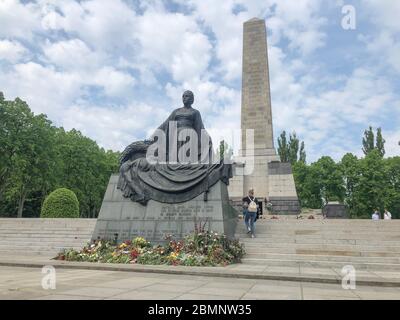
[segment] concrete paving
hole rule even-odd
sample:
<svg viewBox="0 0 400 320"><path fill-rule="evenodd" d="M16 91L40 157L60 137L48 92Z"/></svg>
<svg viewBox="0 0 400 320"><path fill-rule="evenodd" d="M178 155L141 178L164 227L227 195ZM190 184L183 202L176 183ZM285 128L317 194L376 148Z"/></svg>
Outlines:
<svg viewBox="0 0 400 320"><path fill-rule="evenodd" d="M171 275L186 276L200 276L236 279L267 280L292 281L317 283L338 284L342 284L342 268L335 267L329 268L321 268L309 266L294 265L290 266L273 266L240 264L235 264L224 267L192 267L178 266L156 265L122 264L59 261L35 255L19 257L12 255L6 256L3 254L0 258L0 266L9 267L15 266L20 267L40 268L46 265L51 265L60 269L108 271L121 271L134 273L163 274L167 277ZM356 279L358 285L384 287L396 287L400 288L400 274L389 270L385 271L365 270L360 270L356 269Z"/></svg>
<svg viewBox="0 0 400 320"><path fill-rule="evenodd" d="M0 299L59 300L99 300L118 300L122 299L137 300L227 300L254 300L287 299L292 300L325 299L374 299L400 299L400 288L377 287L371 286L357 286L355 290L345 290L338 284L328 284L300 282L246 279L235 279L234 284L231 279L214 277L179 275L169 275L157 273L139 273L118 271L92 270L56 269L56 288L47 290L42 288L42 280L44 276L41 268L9 267L2 266L0 270Z"/></svg>

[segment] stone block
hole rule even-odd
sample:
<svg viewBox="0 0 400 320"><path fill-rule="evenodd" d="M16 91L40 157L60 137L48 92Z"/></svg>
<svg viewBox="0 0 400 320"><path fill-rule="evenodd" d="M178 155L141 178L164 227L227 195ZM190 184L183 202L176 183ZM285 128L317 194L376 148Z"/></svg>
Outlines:
<svg viewBox="0 0 400 320"><path fill-rule="evenodd" d="M117 233L117 241L127 240L138 236L142 236L155 243L163 243L166 235L171 234L178 239L195 230L195 224L204 225L207 230L225 234L232 239L235 233L238 214L229 203L227 186L223 182L219 182L211 187L207 196L207 201L204 200L204 193L191 200L183 203L171 204L162 203L152 200L145 206L122 197L122 192L116 188L111 202L108 197L104 199L92 238L94 240L99 238L114 239ZM115 184L115 178L113 175L110 180L109 186ZM116 193L121 193L121 195L116 195ZM115 201L120 198L121 200Z"/></svg>

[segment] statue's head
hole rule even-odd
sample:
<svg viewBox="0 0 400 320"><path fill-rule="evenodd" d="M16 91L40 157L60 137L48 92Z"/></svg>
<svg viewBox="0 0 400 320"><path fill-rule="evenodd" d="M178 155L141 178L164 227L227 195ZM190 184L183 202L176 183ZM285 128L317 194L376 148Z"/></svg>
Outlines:
<svg viewBox="0 0 400 320"><path fill-rule="evenodd" d="M192 91L188 90L183 93L182 98L183 104L186 106L191 106L193 104L194 100L194 95Z"/></svg>

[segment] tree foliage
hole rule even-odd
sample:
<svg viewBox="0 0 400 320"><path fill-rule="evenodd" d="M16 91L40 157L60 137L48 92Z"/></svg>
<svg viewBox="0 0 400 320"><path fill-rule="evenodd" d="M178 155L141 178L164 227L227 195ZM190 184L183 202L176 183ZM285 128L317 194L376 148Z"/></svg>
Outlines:
<svg viewBox="0 0 400 320"><path fill-rule="evenodd" d="M118 170L118 152L106 151L98 146L96 142L84 136L77 130L66 131L62 128L57 128L43 114L35 115L26 103L18 98L13 101L4 100L4 96L0 93L0 216L37 217L40 213L40 209L45 198L50 192L58 188L63 187L70 189L77 195L80 206L80 217L97 217L110 174Z"/></svg>
<svg viewBox="0 0 400 320"><path fill-rule="evenodd" d="M340 162L336 163L329 157L322 157L317 161L309 165L299 162L293 166L293 171L297 192L303 207L316 208L320 208L328 201L338 201L346 204L349 210L350 216L354 218L370 218L374 208L383 211L386 207L392 214L393 218L400 218L400 157L387 158L383 158L378 150L374 149L363 158L359 159L354 155L349 153L343 156Z"/></svg>
<svg viewBox="0 0 400 320"><path fill-rule="evenodd" d="M290 162L292 165L299 161L305 163L306 161L306 155L304 141L300 142L295 132L289 135L289 140L287 140L286 131L283 131L278 138L278 153L282 162Z"/></svg>
<svg viewBox="0 0 400 320"><path fill-rule="evenodd" d="M376 138L372 127L370 125L369 129L364 131L364 136L362 142L363 146L362 149L365 155L368 155L371 151L376 150L377 150L379 155L383 157L385 153L385 147L384 149L385 141L382 135L381 128L377 128Z"/></svg>

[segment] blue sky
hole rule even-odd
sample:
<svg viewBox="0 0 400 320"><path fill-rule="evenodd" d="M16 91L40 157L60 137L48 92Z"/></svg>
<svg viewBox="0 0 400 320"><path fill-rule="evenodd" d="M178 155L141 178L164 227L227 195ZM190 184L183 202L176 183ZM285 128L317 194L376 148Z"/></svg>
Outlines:
<svg viewBox="0 0 400 320"><path fill-rule="evenodd" d="M173 109L181 105L181 95L184 89L191 89L195 95L195 107L201 111L205 125L212 135L215 144L223 138L237 137L231 143L238 149L237 130L240 126L242 36L242 23L253 17L265 18L267 26L271 89L275 139L282 130L295 131L300 139L305 141L308 161L314 161L323 155L329 155L338 160L349 151L361 156L361 141L363 132L369 125L382 128L386 143L387 156L400 155L400 121L400 0L323 1L319 0L280 0L250 1L238 0L216 1L209 0L171 1L92 0L88 1L58 0L28 1L0 0L0 89L8 99L20 98L27 101L35 113L46 113L53 122L67 129L77 128L107 149L121 150L132 141L148 137ZM346 30L341 27L343 5L353 5L356 13L356 30Z"/></svg>

